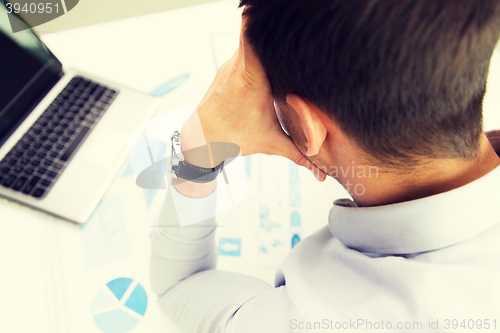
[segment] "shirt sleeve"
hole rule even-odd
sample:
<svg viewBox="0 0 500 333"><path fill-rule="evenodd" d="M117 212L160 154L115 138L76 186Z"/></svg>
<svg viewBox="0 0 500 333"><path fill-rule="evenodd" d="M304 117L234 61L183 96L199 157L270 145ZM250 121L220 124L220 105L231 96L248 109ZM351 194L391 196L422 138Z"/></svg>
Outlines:
<svg viewBox="0 0 500 333"><path fill-rule="evenodd" d="M157 223L151 232L152 250L150 266L150 273L152 289L159 297L159 305L162 312L183 332L226 332L237 323L234 316L241 306L258 295L275 289L263 281L247 276L235 273L215 270L217 258L217 253L215 245L215 236L216 222L214 217L202 222L180 228L177 216L179 209L195 211L215 209L217 190L205 198L195 199L182 196L171 186ZM174 204L173 195L177 196Z"/></svg>

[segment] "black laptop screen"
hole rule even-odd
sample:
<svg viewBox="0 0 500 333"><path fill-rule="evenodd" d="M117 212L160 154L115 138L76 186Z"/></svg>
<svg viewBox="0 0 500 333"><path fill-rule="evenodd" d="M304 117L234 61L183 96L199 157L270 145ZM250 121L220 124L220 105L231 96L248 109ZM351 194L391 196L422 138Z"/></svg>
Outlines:
<svg viewBox="0 0 500 333"><path fill-rule="evenodd" d="M0 0L0 146L29 113L33 104L46 94L56 81L61 71L62 65L51 53L33 32L29 29L13 33L11 29L11 21L17 25L26 25L18 16L8 16L4 5Z"/></svg>

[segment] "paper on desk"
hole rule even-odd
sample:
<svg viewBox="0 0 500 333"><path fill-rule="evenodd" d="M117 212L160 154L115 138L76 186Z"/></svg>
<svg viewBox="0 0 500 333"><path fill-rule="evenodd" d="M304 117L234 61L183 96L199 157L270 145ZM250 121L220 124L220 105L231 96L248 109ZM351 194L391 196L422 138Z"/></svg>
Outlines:
<svg viewBox="0 0 500 333"><path fill-rule="evenodd" d="M81 232L80 232L83 250L85 265L87 269L105 265L118 260L132 256L132 249L129 235L128 235L124 213L123 205L119 193L108 194L103 197L91 216L88 221L80 226Z"/></svg>

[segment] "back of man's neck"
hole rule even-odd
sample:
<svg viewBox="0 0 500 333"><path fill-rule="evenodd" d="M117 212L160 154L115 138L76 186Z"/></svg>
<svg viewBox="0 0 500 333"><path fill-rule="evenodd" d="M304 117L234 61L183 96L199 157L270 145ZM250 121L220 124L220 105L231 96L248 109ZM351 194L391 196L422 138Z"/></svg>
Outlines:
<svg viewBox="0 0 500 333"><path fill-rule="evenodd" d="M381 174L375 179L368 179L364 185L365 189L363 195L357 196L353 194L354 201L360 206L376 206L389 204L413 200L449 191L467 184L484 176L500 165L500 158L490 144L487 137L483 134L481 140L480 149L477 157L472 160L461 160L457 159L437 160L431 162L420 168L408 175L402 176L390 172Z"/></svg>

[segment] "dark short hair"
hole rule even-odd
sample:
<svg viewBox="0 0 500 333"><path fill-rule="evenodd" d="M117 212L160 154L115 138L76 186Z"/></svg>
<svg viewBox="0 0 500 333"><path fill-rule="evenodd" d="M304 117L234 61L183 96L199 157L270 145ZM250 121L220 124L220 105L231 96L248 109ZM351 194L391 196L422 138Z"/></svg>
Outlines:
<svg viewBox="0 0 500 333"><path fill-rule="evenodd" d="M389 164L416 161L423 157L440 158L472 158L477 156L482 128L482 106L490 60L500 32L500 1L495 0L251 0L241 0L240 6L246 6L244 13L248 21L245 36L254 49L266 72L274 95L282 101L288 93L294 93L313 103L338 122L343 131L367 154Z"/></svg>

